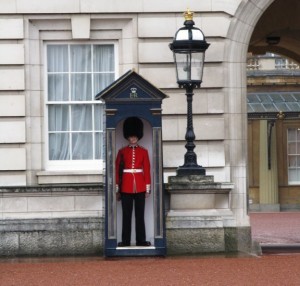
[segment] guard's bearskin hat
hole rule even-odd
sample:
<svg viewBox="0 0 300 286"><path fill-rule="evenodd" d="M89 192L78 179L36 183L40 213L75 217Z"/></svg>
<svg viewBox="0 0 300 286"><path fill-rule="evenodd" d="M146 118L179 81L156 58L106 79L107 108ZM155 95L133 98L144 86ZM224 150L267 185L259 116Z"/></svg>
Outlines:
<svg viewBox="0 0 300 286"><path fill-rule="evenodd" d="M124 121L123 128L123 134L125 139L129 139L127 138L131 136L135 136L140 140L143 136L143 123L141 119L137 117L129 117Z"/></svg>

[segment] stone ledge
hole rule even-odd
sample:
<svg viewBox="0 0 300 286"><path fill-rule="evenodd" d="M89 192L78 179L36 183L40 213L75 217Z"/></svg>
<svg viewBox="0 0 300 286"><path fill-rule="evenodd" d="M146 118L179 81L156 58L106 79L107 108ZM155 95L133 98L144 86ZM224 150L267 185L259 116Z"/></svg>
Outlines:
<svg viewBox="0 0 300 286"><path fill-rule="evenodd" d="M172 183L176 184L195 183L210 183L214 182L214 176L210 175L211 176L203 175L189 175L185 176L170 176L169 179L169 184L173 184Z"/></svg>
<svg viewBox="0 0 300 286"><path fill-rule="evenodd" d="M66 231L73 230L96 229L100 229L103 222L103 218L95 217L87 217L85 218L68 218L46 219L12 219L0 220L0 232L10 232L43 231Z"/></svg>
<svg viewBox="0 0 300 286"><path fill-rule="evenodd" d="M188 176L170 176L167 184L166 185L166 190L172 193L185 193L191 190L195 194L218 193L229 193L234 187L234 183L224 182L214 182L214 176L196 175L190 175Z"/></svg>
<svg viewBox="0 0 300 286"><path fill-rule="evenodd" d="M72 184L90 184L103 183L104 181L104 175L99 171L88 170L84 171L78 171L74 170L72 171L42 171L37 173L38 184L41 185L56 185L67 184L65 185Z"/></svg>
<svg viewBox="0 0 300 286"><path fill-rule="evenodd" d="M98 194L104 192L104 185L103 183L100 183L96 184L77 184L53 186L54 185L32 186L17 186L1 187L0 190L0 194L3 193L57 193L61 193L65 192L70 193L70 192L79 193L84 192L82 193L87 193L93 192Z"/></svg>
<svg viewBox="0 0 300 286"><path fill-rule="evenodd" d="M219 185L224 183L215 183L213 184L208 184L206 185L202 184L202 186L196 185L193 186L192 184L184 186L178 186L180 185L170 187L166 185L166 190L173 194L184 194L188 193L197 194L229 194L230 192L233 188L233 184L227 186L221 185Z"/></svg>
<svg viewBox="0 0 300 286"><path fill-rule="evenodd" d="M189 216L186 216L182 217L167 217L166 226L167 229L199 229L203 228L207 229L214 228L214 229L219 228L223 228L223 221L221 216L213 216L199 217Z"/></svg>
<svg viewBox="0 0 300 286"><path fill-rule="evenodd" d="M196 217L215 216L223 216L227 217L228 216L232 216L233 218L233 212L229 209L197 209L193 210L171 210L168 212L168 216L175 217L179 216L182 217L188 216L192 217Z"/></svg>

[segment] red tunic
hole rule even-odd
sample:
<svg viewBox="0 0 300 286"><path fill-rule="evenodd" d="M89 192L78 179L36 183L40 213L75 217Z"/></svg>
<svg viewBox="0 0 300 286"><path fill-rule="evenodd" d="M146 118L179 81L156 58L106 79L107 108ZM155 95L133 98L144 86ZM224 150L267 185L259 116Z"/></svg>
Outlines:
<svg viewBox="0 0 300 286"><path fill-rule="evenodd" d="M127 146L119 150L116 160L116 187L118 192L120 183L119 178L119 170L121 159L124 163L124 170L122 180L121 192L127 193L131 193L150 192L151 177L150 174L150 163L148 153L146 149L138 145L134 146Z"/></svg>

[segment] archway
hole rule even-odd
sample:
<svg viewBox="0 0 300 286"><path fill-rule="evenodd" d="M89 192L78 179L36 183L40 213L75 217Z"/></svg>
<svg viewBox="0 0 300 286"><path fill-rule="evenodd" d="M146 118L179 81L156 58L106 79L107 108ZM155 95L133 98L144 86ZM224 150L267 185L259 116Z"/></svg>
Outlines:
<svg viewBox="0 0 300 286"><path fill-rule="evenodd" d="M248 86L248 105L255 106L254 102L264 96L264 103L255 104L264 108L266 102L270 106L264 113L253 110L248 115L249 137L248 141L249 151L249 195L251 202L250 209L257 211L281 211L300 210L298 199L300 196L298 174L298 164L297 135L300 125L299 118L300 110L298 102L300 71L289 68L296 68L288 65L280 67L279 63L283 61L275 55L276 63L272 71L260 64L256 72L251 71L251 86ZM250 39L248 51L255 55L259 55L259 62L264 63L263 55L267 53L271 56L275 54L286 57L299 63L300 55L298 47L300 42L299 32L300 28L300 22L297 14L300 7L299 2L294 0L285 1L277 0L271 3L261 16L254 29ZM252 168L256 161L257 167Z"/></svg>
<svg viewBox="0 0 300 286"><path fill-rule="evenodd" d="M274 0L262 0L255 3L251 1L242 2L235 13L235 20L232 21L228 31L225 49L225 62L226 76L225 81L227 84L224 90L226 101L225 109L228 128L226 130L226 141L225 143L228 147L228 156L227 160L230 166L230 179L236 186L232 196L232 204L243 197L243 201L240 204L241 208L239 209L232 206L236 213L238 219L237 223L241 225L245 225L250 222L247 215L248 193L247 195L248 188L246 184L248 175L247 170L247 98L246 71L246 61L250 39L257 23L267 8L271 5Z"/></svg>

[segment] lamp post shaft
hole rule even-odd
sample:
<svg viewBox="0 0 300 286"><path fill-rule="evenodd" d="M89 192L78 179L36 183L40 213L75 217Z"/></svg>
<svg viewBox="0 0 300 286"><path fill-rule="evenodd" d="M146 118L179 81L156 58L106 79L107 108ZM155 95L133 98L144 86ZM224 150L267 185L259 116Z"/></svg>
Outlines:
<svg viewBox="0 0 300 286"><path fill-rule="evenodd" d="M193 125L193 114L192 110L193 92L194 87L195 86L187 84L186 87L187 109L187 128L185 137L186 141L186 143L185 147L187 151L184 157L184 165L177 168L177 175L204 175L206 174L205 169L197 164L197 156L195 152L194 151L195 145L194 143L195 137Z"/></svg>

